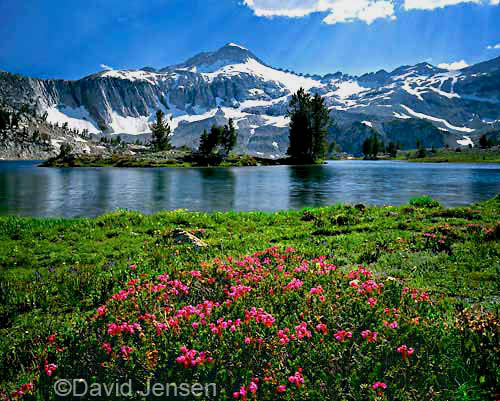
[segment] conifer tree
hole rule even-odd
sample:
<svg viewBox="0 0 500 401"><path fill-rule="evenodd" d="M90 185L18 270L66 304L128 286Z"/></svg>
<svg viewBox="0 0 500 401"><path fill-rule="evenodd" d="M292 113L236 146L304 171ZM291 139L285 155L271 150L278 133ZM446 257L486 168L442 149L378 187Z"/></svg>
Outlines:
<svg viewBox="0 0 500 401"><path fill-rule="evenodd" d="M237 140L237 135L236 130L233 119L230 118L228 124L229 125L225 125L221 136L220 143L226 154L228 154L235 147Z"/></svg>
<svg viewBox="0 0 500 401"><path fill-rule="evenodd" d="M297 93L293 94L290 101L287 115L290 117L289 143L288 155L302 162L313 162L324 157L327 147L326 138L327 130L331 122L328 110L324 104L324 100L321 96L317 94L313 97L302 88L300 88Z"/></svg>
<svg viewBox="0 0 500 401"><path fill-rule="evenodd" d="M155 151L163 151L171 149L170 139L171 129L168 123L164 121L164 113L159 109L156 114L156 122L151 125L152 137L152 145Z"/></svg>

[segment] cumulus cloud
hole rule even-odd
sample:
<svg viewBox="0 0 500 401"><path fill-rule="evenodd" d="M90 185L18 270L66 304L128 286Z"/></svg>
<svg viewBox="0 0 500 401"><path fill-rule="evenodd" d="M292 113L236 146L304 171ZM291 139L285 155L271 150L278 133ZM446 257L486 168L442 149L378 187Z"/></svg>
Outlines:
<svg viewBox="0 0 500 401"><path fill-rule="evenodd" d="M459 70L465 68L469 66L470 65L464 61L466 60L462 60L458 61L450 63L446 63L438 64L438 67L443 69L452 70Z"/></svg>
<svg viewBox="0 0 500 401"><path fill-rule="evenodd" d="M396 0L243 0L243 4L252 9L255 15L269 18L277 16L293 18L298 18L319 12L328 14L323 21L328 24L351 22L358 20L363 21L369 24L378 19L396 19L395 12L395 8ZM403 0L403 4L402 11L409 10L429 10L466 3L473 3L485 5L500 5L500 0Z"/></svg>
<svg viewBox="0 0 500 401"><path fill-rule="evenodd" d="M107 65L103 64L101 64L100 67L104 70L109 71L113 70L113 68Z"/></svg>
<svg viewBox="0 0 500 401"><path fill-rule="evenodd" d="M416 9L425 10L433 10L433 9L456 5L463 3L469 3L497 5L500 3L500 0L404 0L403 6L405 10L412 10Z"/></svg>
<svg viewBox="0 0 500 401"><path fill-rule="evenodd" d="M499 44L493 45L486 46L488 47L486 48L490 50L495 49L500 49L500 42Z"/></svg>
<svg viewBox="0 0 500 401"><path fill-rule="evenodd" d="M318 12L325 12L329 14L322 20L328 24L334 24L344 22L351 22L355 20L360 20L370 24L377 19L384 18L389 18L394 19L394 4L393 0L283 0L279 1L273 0L244 0L243 3L253 10L255 15L265 17L283 16L293 18L303 17Z"/></svg>

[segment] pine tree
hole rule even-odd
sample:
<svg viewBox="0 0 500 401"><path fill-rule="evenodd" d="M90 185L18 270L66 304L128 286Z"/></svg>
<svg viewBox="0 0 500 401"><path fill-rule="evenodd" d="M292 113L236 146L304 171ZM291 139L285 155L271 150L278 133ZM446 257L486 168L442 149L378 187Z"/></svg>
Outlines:
<svg viewBox="0 0 500 401"><path fill-rule="evenodd" d="M228 125L225 125L220 139L220 144L227 155L236 145L237 139L237 134L236 129L234 125L233 119L229 119Z"/></svg>
<svg viewBox="0 0 500 401"><path fill-rule="evenodd" d="M486 148L490 147L490 143L487 137L483 133L483 136L482 134L479 140L479 143L481 148Z"/></svg>
<svg viewBox="0 0 500 401"><path fill-rule="evenodd" d="M203 154L208 155L214 152L217 146L221 144L221 140L223 135L224 128L213 125L211 128L210 133L207 133L205 130L201 137L201 139L199 151Z"/></svg>
<svg viewBox="0 0 500 401"><path fill-rule="evenodd" d="M372 137L368 137L363 143L362 147L362 151L365 157L366 158L367 158L371 157L372 153Z"/></svg>
<svg viewBox="0 0 500 401"><path fill-rule="evenodd" d="M418 138L416 142L417 148L417 158L424 158L426 155L426 151L425 147L424 147L422 142L421 142Z"/></svg>
<svg viewBox="0 0 500 401"><path fill-rule="evenodd" d="M311 102L311 96L302 88L300 88L297 93L293 94L289 104L288 116L290 117L289 142L288 155L299 160L307 160L312 153L313 146L311 129L309 124L310 114L309 106Z"/></svg>
<svg viewBox="0 0 500 401"><path fill-rule="evenodd" d="M324 158L326 153L327 145L326 138L327 134L327 130L331 122L328 109L324 106L324 99L317 93L312 99L311 103L312 111L312 126L313 148L313 157L315 160Z"/></svg>
<svg viewBox="0 0 500 401"><path fill-rule="evenodd" d="M367 138L363 143L362 147L362 151L366 159L367 158L371 158L376 159L378 154L380 151L384 151L384 143L378 140L378 134L374 131L371 137Z"/></svg>
<svg viewBox="0 0 500 401"><path fill-rule="evenodd" d="M156 123L151 125L152 137L152 145L155 151L163 151L171 149L170 138L171 131L170 127L168 123L164 121L164 113L159 109L156 114Z"/></svg>
<svg viewBox="0 0 500 401"><path fill-rule="evenodd" d="M0 110L0 130L3 130L7 128L8 127L9 119L9 114L6 112L2 110Z"/></svg>
<svg viewBox="0 0 500 401"><path fill-rule="evenodd" d="M301 87L298 92L292 95L287 114L290 118L289 144L288 155L298 160L305 162L315 161L324 157L327 148L326 137L328 128L331 122L328 110L324 104L323 98L317 94L313 97Z"/></svg>

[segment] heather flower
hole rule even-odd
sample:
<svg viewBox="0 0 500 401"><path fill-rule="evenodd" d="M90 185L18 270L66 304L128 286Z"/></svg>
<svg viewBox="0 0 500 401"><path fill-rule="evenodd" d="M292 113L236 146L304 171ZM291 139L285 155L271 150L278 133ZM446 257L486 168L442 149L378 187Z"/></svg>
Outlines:
<svg viewBox="0 0 500 401"><path fill-rule="evenodd" d="M352 338L352 333L344 330L343 330L334 334L334 336L338 341L343 342L347 339L345 338Z"/></svg>
<svg viewBox="0 0 500 401"><path fill-rule="evenodd" d="M414 352L414 349L412 348L408 348L407 345L404 344L397 348L397 352L400 353L401 353L403 361L408 359Z"/></svg>
<svg viewBox="0 0 500 401"><path fill-rule="evenodd" d="M287 289L295 290L299 288L303 285L303 282L295 278L293 278L291 282L287 284L284 288Z"/></svg>
<svg viewBox="0 0 500 401"><path fill-rule="evenodd" d="M323 294L323 288L320 286L313 288L310 290L310 294L313 295L319 295Z"/></svg>
<svg viewBox="0 0 500 401"><path fill-rule="evenodd" d="M377 393L380 397L383 393L383 389L384 391L387 387L387 385L385 383L381 382L377 382L372 385L372 389L377 392Z"/></svg>
<svg viewBox="0 0 500 401"><path fill-rule="evenodd" d="M103 343L102 347L100 347L104 350L109 354L112 352L112 349L110 344L108 343Z"/></svg>
<svg viewBox="0 0 500 401"><path fill-rule="evenodd" d="M282 393L286 391L286 386L284 385L281 385L277 386L277 391L278 393Z"/></svg>
<svg viewBox="0 0 500 401"><path fill-rule="evenodd" d="M190 274L192 277L197 278L201 278L202 276L201 272L196 270L197 271L191 271Z"/></svg>
<svg viewBox="0 0 500 401"><path fill-rule="evenodd" d="M318 324L317 326L316 324L316 329L318 332L322 332L325 336L327 333L327 328L326 324Z"/></svg>
<svg viewBox="0 0 500 401"><path fill-rule="evenodd" d="M129 357L133 350L131 347L127 346L123 346L120 348L122 355L125 359Z"/></svg>
<svg viewBox="0 0 500 401"><path fill-rule="evenodd" d="M106 306L103 305L103 306L98 307L97 309L97 313L99 317L100 317L104 316L107 312L107 310Z"/></svg>
<svg viewBox="0 0 500 401"><path fill-rule="evenodd" d="M361 334L363 339L367 339L368 342L374 342L377 340L378 334L377 332L372 332L369 330L363 330Z"/></svg>
<svg viewBox="0 0 500 401"><path fill-rule="evenodd" d="M52 363L49 364L47 360L45 360L44 366L44 370L47 375L48 376L50 377L57 368L57 365L56 365Z"/></svg>
<svg viewBox="0 0 500 401"><path fill-rule="evenodd" d="M299 367L296 373L292 376L289 377L288 380L290 383L295 384L297 388L304 384L304 379L302 375L302 369L300 368Z"/></svg>

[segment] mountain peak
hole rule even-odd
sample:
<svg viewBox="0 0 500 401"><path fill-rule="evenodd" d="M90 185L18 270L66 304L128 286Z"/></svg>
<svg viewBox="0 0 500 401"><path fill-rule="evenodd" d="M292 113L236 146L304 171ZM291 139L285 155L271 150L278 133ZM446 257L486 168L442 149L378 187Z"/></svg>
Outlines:
<svg viewBox="0 0 500 401"><path fill-rule="evenodd" d="M233 42L229 42L231 43L227 43L224 47L235 47L245 51L248 51L248 49L240 45Z"/></svg>
<svg viewBox="0 0 500 401"><path fill-rule="evenodd" d="M184 63L168 67L161 70L162 72L176 70L187 70L195 72L211 72L226 65L246 63L249 59L253 59L263 64L264 64L259 58L246 48L236 43L230 42L225 45L221 48L212 52L202 52L189 59Z"/></svg>

